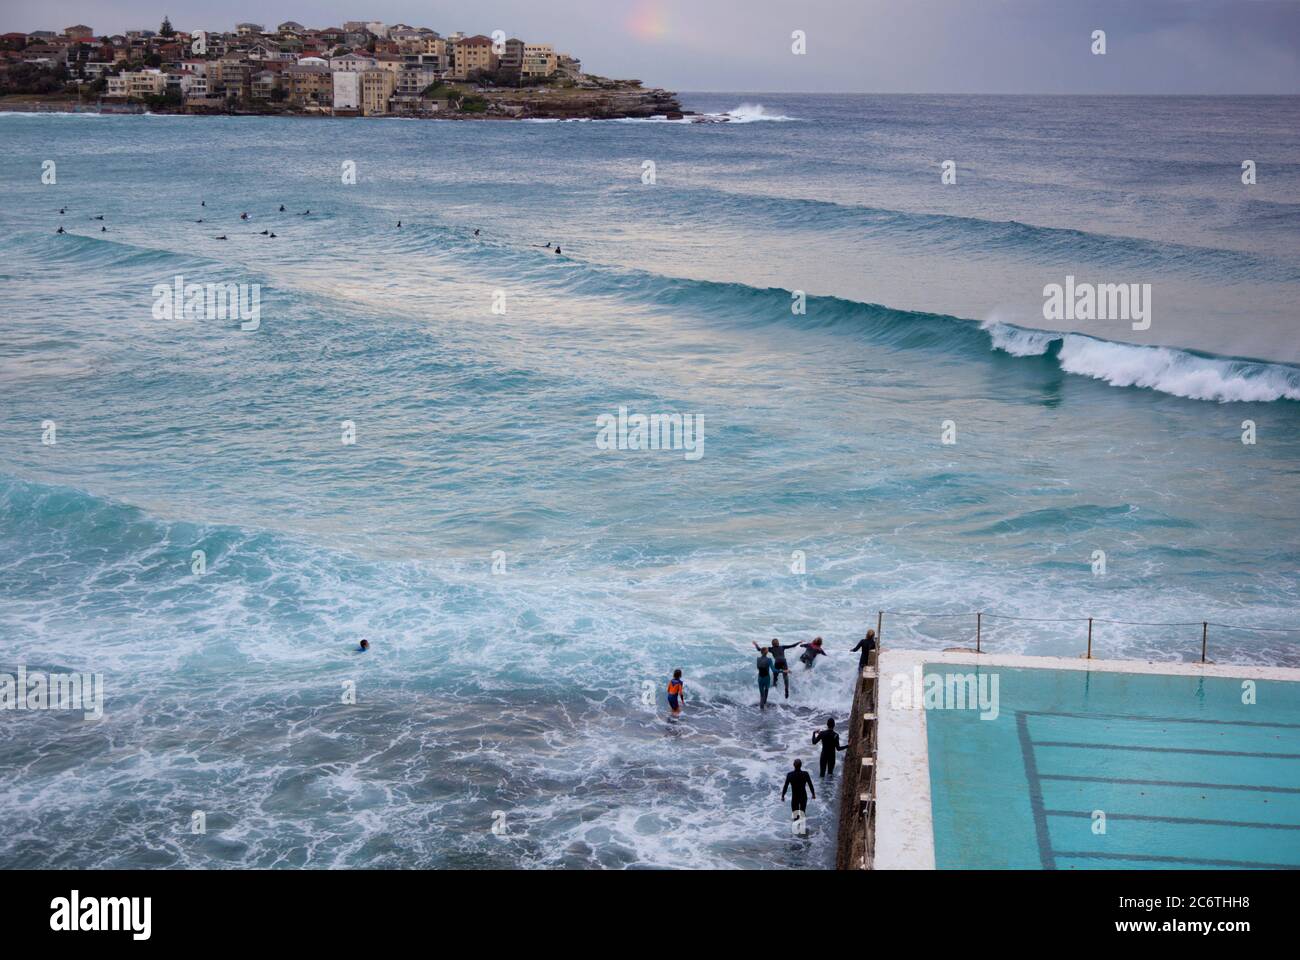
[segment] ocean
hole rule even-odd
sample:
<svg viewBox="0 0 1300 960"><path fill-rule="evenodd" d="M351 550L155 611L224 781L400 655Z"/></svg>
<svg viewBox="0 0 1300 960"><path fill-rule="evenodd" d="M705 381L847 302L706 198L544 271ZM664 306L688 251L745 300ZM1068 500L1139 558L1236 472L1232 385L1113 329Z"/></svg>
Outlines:
<svg viewBox="0 0 1300 960"><path fill-rule="evenodd" d="M1197 660L1206 620L1212 660L1299 666L1300 422L1300 98L826 96L685 94L685 106L731 122L491 122L0 114L0 672L102 673L103 718L58 711L0 711L0 867L825 868L833 864L836 788L817 789L806 836L794 836L779 791L792 757L816 766L811 731L849 709L857 640L885 609L884 644L934 649L974 643L974 611L1038 620L983 619L984 649L1074 656L1093 626L1094 656ZM598 418L627 413L698 418L700 453L598 446ZM1068 282L1145 288L1147 317L1044 319L1045 287ZM752 641L825 639L828 654L759 713ZM175 281L241 285L261 298L255 324L167 311ZM673 668L686 676L685 716L668 724L662 693Z"/></svg>

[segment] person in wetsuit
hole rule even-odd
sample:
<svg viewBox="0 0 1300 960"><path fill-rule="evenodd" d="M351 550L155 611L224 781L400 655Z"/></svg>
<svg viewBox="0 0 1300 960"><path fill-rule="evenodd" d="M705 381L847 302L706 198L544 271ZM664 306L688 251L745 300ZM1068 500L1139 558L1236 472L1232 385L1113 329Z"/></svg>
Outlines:
<svg viewBox="0 0 1300 960"><path fill-rule="evenodd" d="M681 669L676 669L667 687L667 700L673 717L680 716L684 699L684 684L682 678L682 673Z"/></svg>
<svg viewBox="0 0 1300 960"><path fill-rule="evenodd" d="M773 638L769 646L770 652L774 662L773 672L775 681L778 674L784 683L784 698L789 699L789 669L786 657L787 647L783 647L778 638ZM754 641L754 645L757 650L759 645Z"/></svg>
<svg viewBox="0 0 1300 960"><path fill-rule="evenodd" d="M794 769L787 774L780 799L784 800L787 790L792 791L791 798L791 805L792 815L796 812L805 812L808 800L807 791L811 792L812 798L816 798L811 777L807 772L802 770L801 760L795 759L793 763Z"/></svg>
<svg viewBox="0 0 1300 960"><path fill-rule="evenodd" d="M876 648L877 644L874 630L869 629L864 637L852 648L851 652L860 652L859 670L867 666L870 652Z"/></svg>
<svg viewBox="0 0 1300 960"><path fill-rule="evenodd" d="M759 657L757 658L758 684L760 695L760 709L765 709L771 682L771 672L773 668L773 660L768 655L768 648L764 647L759 649Z"/></svg>
<svg viewBox="0 0 1300 960"><path fill-rule="evenodd" d="M821 744L821 752L819 762L819 777L825 778L834 774L837 750L847 750L848 744L840 744L839 735L835 728L835 722L833 718L828 718L826 729L817 731L812 734L812 744Z"/></svg>
<svg viewBox="0 0 1300 960"><path fill-rule="evenodd" d="M825 651L822 646L822 638L817 637L810 643L800 643L799 646L806 648L804 652L800 657L800 661L804 664L806 669L811 669L814 665L816 656L821 655L826 655Z"/></svg>

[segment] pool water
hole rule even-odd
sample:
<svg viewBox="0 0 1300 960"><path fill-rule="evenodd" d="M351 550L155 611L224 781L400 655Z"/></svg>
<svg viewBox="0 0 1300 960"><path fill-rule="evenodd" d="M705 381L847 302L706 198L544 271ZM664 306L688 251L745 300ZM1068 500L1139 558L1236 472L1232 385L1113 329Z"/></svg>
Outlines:
<svg viewBox="0 0 1300 960"><path fill-rule="evenodd" d="M1133 869L1170 868L1300 868L1300 683L1261 680L926 664L926 674L989 674L997 679L998 711L983 720L978 709L927 709L926 717L936 868Z"/></svg>

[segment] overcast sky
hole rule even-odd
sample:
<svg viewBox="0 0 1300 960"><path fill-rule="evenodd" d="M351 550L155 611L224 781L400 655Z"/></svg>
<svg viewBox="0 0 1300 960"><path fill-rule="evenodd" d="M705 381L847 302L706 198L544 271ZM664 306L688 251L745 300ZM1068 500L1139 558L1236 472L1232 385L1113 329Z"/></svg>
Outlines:
<svg viewBox="0 0 1300 960"><path fill-rule="evenodd" d="M851 92L1050 93L1300 93L1300 0L476 0L472 3L442 3L414 0L91 0L5 0L0 7L0 31L56 29L83 22L102 34L158 26L165 13L179 30L228 29L244 19L270 26L291 18L309 26L339 26L345 20L376 20L430 27L441 32L490 33L497 29L530 41L554 42L558 50L578 56L588 71L681 90ZM1092 30L1106 30L1107 54L1099 57L1090 52ZM808 53L798 57L790 51L793 30L805 31Z"/></svg>

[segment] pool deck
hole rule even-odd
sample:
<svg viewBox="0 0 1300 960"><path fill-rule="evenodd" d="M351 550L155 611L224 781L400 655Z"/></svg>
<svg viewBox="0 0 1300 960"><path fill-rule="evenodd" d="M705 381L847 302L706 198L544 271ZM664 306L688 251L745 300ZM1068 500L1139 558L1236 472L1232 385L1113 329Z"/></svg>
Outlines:
<svg viewBox="0 0 1300 960"><path fill-rule="evenodd" d="M898 674L909 676L927 664L1084 671L1300 682L1300 669L1223 664L1179 663L992 654L969 652L882 649L878 657L879 691L876 772L876 807L874 869L935 869L935 855L925 710L919 706L893 707L889 679Z"/></svg>

